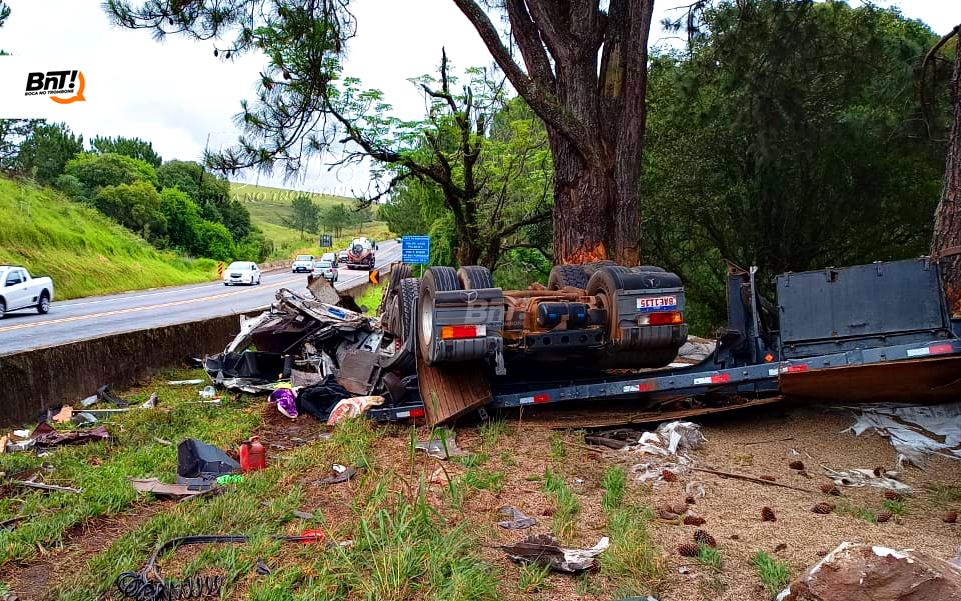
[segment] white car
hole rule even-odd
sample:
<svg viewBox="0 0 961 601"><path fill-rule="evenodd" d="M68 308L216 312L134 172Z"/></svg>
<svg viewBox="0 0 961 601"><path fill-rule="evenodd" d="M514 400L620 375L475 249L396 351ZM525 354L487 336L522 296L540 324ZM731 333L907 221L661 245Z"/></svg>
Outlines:
<svg viewBox="0 0 961 601"><path fill-rule="evenodd" d="M18 266L0 265L0 309L0 319L8 312L28 308L36 308L38 313L45 314L49 312L53 296L53 283L49 277L33 278L26 269Z"/></svg>
<svg viewBox="0 0 961 601"><path fill-rule="evenodd" d="M292 264L292 273L305 272L312 273L314 269L314 265L315 257L312 255L297 255Z"/></svg>
<svg viewBox="0 0 961 601"><path fill-rule="evenodd" d="M338 281L338 270L330 260L320 260L315 263L315 267L314 274L318 273L332 283Z"/></svg>
<svg viewBox="0 0 961 601"><path fill-rule="evenodd" d="M261 273L256 263L247 261L239 261L231 263L224 271L223 276L224 286L235 284L258 285L261 283Z"/></svg>
<svg viewBox="0 0 961 601"><path fill-rule="evenodd" d="M329 261L334 268L340 267L339 266L338 256L337 253L331 252L324 253L320 259L320 261Z"/></svg>

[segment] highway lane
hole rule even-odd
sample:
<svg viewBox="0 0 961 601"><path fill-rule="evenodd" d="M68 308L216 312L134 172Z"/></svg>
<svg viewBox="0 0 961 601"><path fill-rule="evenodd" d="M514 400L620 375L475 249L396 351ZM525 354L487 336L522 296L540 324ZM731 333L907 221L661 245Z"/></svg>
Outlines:
<svg viewBox="0 0 961 601"><path fill-rule="evenodd" d="M275 299L275 291L285 287L298 292L305 289L307 275L282 272L263 273L261 286L225 286L219 281L201 284L137 291L114 295L55 301L47 315L40 315L31 310L9 313L0 322L0 355L112 334L186 322L225 315L238 314L269 306ZM377 254L377 267L400 260L401 245L392 240L380 242ZM341 267L336 288L341 289L366 281L367 271L352 271Z"/></svg>

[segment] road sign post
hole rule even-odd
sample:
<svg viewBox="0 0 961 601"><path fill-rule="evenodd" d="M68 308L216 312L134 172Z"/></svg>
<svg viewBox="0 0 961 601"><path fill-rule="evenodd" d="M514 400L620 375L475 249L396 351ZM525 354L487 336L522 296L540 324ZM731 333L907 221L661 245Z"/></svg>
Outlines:
<svg viewBox="0 0 961 601"><path fill-rule="evenodd" d="M425 265L429 263L430 251L430 240L429 236L421 235L416 236L402 236L402 262L406 264L416 264Z"/></svg>
<svg viewBox="0 0 961 601"><path fill-rule="evenodd" d="M320 237L319 244L321 248L331 248L333 245L333 236L330 234L322 234Z"/></svg>
<svg viewBox="0 0 961 601"><path fill-rule="evenodd" d="M217 265L217 269L218 277L222 278L223 277L224 267L224 263L220 260Z"/></svg>

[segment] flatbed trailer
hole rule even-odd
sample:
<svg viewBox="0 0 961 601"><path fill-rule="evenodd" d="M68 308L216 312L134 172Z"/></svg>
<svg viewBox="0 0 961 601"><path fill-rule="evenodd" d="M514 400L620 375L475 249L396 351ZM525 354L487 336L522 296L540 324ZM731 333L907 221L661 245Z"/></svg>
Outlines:
<svg viewBox="0 0 961 601"><path fill-rule="evenodd" d="M481 362L459 365L457 369L489 373L490 394L481 411L580 401L599 406L608 401L627 401L639 409L657 411L658 406L672 399L708 397L718 400L685 410L684 415L732 410L770 402L770 397L781 395L812 399L831 399L857 402L870 400L935 401L956 397L961 390L961 327L949 315L937 262L924 258L778 275L775 279L777 304L767 303L758 292L754 269L744 270L729 264L727 281L728 323L710 355L695 365L614 373L578 373L561 377L543 374L529 378L495 374ZM370 409L368 416L377 421L397 421L431 416L422 399L438 396L425 382L437 379L432 371L450 369L448 365L426 365L422 360L418 365L420 397L412 394L400 405Z"/></svg>

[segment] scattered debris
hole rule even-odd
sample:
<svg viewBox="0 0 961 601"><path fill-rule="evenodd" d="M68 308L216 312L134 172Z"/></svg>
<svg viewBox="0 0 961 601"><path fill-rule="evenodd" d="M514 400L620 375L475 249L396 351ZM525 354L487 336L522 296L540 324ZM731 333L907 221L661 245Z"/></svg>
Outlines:
<svg viewBox="0 0 961 601"><path fill-rule="evenodd" d="M140 407L143 409L152 409L156 407L158 400L158 395L155 391L149 396L148 400L143 403Z"/></svg>
<svg viewBox="0 0 961 601"><path fill-rule="evenodd" d="M282 415L295 420L299 414L298 412L295 393L289 385L283 385L269 394L268 398L268 402L276 404L278 410Z"/></svg>
<svg viewBox="0 0 961 601"><path fill-rule="evenodd" d="M57 413L52 416L52 420L56 423L61 424L71 421L73 414L73 407L69 405L64 405Z"/></svg>
<svg viewBox="0 0 961 601"><path fill-rule="evenodd" d="M338 464L333 464L332 467L333 475L320 479L315 484L324 485L336 484L339 483L346 482L356 476L357 472L355 468L345 466Z"/></svg>
<svg viewBox="0 0 961 601"><path fill-rule="evenodd" d="M311 513L305 512L298 510L294 510L293 515L298 518L305 520L313 520L315 516Z"/></svg>
<svg viewBox="0 0 961 601"><path fill-rule="evenodd" d="M948 562L911 549L898 550L877 546L844 542L797 578L777 597L778 601L849 601L855 599L870 599L874 601L951 601L961 598L961 570Z"/></svg>
<svg viewBox="0 0 961 601"><path fill-rule="evenodd" d="M338 402L331 412L327 422L328 425L335 425L345 420L355 418L365 414L369 408L383 404L385 400L383 396L362 396L343 399Z"/></svg>
<svg viewBox="0 0 961 601"><path fill-rule="evenodd" d="M201 379L189 379L185 380L181 380L167 381L166 385L177 386L196 385L201 384L205 381Z"/></svg>
<svg viewBox="0 0 961 601"><path fill-rule="evenodd" d="M10 480L9 482L14 485L27 488L31 488L51 492L67 492L77 494L81 494L83 491L77 488L53 485L23 480Z"/></svg>
<svg viewBox="0 0 961 601"><path fill-rule="evenodd" d="M508 520L496 522L502 528L513 530L520 529L525 529L533 527L537 523L535 518L526 515L514 506L504 506L499 509L500 515L510 518Z"/></svg>
<svg viewBox="0 0 961 601"><path fill-rule="evenodd" d="M756 477L740 474L704 468L691 467L693 471L713 474L721 477L741 480L770 486L774 486L807 493L812 492L805 489L775 482L775 481L766 479L762 477Z"/></svg>
<svg viewBox="0 0 961 601"><path fill-rule="evenodd" d="M97 389L96 394L99 400L105 402L112 404L120 408L127 407L129 403L112 394L109 389L109 385L104 384Z"/></svg>
<svg viewBox="0 0 961 601"><path fill-rule="evenodd" d="M41 422L29 436L35 443L37 447L54 447L64 445L82 444L93 441L109 439L109 434L107 430L104 426L99 426L88 430L59 431L55 429L47 422Z"/></svg>
<svg viewBox="0 0 961 601"><path fill-rule="evenodd" d="M151 478L147 479L132 479L131 482L132 487L139 492L146 493L150 493L160 498L177 499L190 498L204 493L210 490L210 488L203 490L183 484L169 484L163 483L156 478Z"/></svg>
<svg viewBox="0 0 961 601"><path fill-rule="evenodd" d="M661 424L654 432L643 432L635 444L625 447L624 451L665 458L669 461L658 459L652 462L633 465L631 470L637 480L642 482L657 481L671 482L676 481L678 475L686 473L695 460L688 454L703 445L706 441L698 425L690 422L674 421Z"/></svg>
<svg viewBox="0 0 961 601"><path fill-rule="evenodd" d="M854 409L860 412L850 429L857 436L869 430L889 439L898 453L898 461L899 467L905 461L922 467L928 454L936 454L955 459L961 459L961 403L956 402L932 406L877 404L859 406Z"/></svg>
<svg viewBox="0 0 961 601"><path fill-rule="evenodd" d="M80 401L80 405L84 408L92 406L98 402L98 396L95 394L85 398Z"/></svg>
<svg viewBox="0 0 961 601"><path fill-rule="evenodd" d="M543 534L529 536L516 544L501 547L512 560L520 562L535 563L548 566L554 570L567 573L574 573L595 568L597 564L596 557L609 547L609 537L602 537L596 545L588 549L566 548L561 546L557 538L550 534Z"/></svg>
<svg viewBox="0 0 961 601"><path fill-rule="evenodd" d="M826 483L822 484L820 488L823 493L828 494L834 496L841 496L841 492L833 482L831 483Z"/></svg>
<svg viewBox="0 0 961 601"><path fill-rule="evenodd" d="M821 467L832 480L836 486L859 487L869 486L903 492L909 492L911 487L891 477L896 472L886 472L881 476L875 475L875 470L863 469L859 468L843 471L837 471L822 465Z"/></svg>
<svg viewBox="0 0 961 601"><path fill-rule="evenodd" d="M187 485L198 490L206 490L213 486L218 476L235 473L241 470L240 464L218 448L195 439L186 439L178 445L178 465L176 483Z"/></svg>
<svg viewBox="0 0 961 601"><path fill-rule="evenodd" d="M427 441L420 441L415 444L415 449L424 451L428 456L444 460L453 457L466 455L467 453L458 447L456 443L455 435L449 432L443 435L438 436Z"/></svg>
<svg viewBox="0 0 961 601"><path fill-rule="evenodd" d="M772 508L766 506L761 508L761 517L762 521L768 522L772 522L776 521L776 517L775 513Z"/></svg>
<svg viewBox="0 0 961 601"><path fill-rule="evenodd" d="M805 469L804 463L800 461L796 460L791 462L790 461L789 467L794 470L801 471Z"/></svg>
<svg viewBox="0 0 961 601"><path fill-rule="evenodd" d="M239 448L240 466L243 473L264 469L266 466L266 451L260 440L260 436L252 436L248 440L241 443Z"/></svg>

